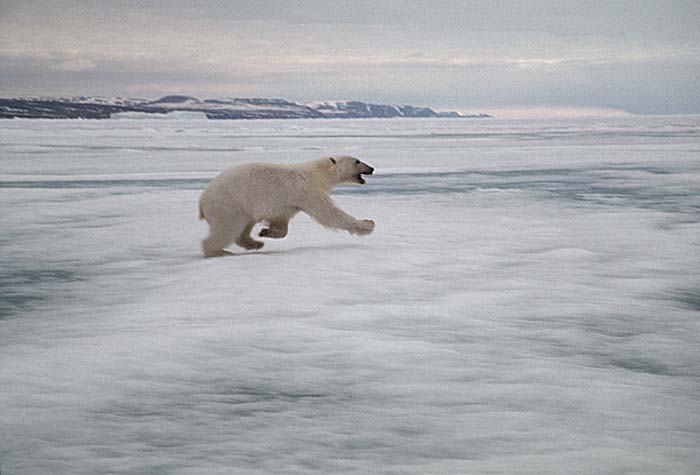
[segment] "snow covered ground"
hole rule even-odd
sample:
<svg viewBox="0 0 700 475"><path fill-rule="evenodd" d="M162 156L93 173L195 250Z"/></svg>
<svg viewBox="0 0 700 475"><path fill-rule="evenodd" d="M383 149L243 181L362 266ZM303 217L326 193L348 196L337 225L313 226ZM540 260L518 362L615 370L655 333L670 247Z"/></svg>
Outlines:
<svg viewBox="0 0 700 475"><path fill-rule="evenodd" d="M189 121L185 120L0 121L0 468L3 474L208 473L538 473L698 473L700 452L700 117L630 118L543 122L436 120ZM375 234L361 238L322 229L304 215L294 219L286 240L268 242L262 251L218 259L201 259L199 247L207 226L197 220L197 197L209 179L226 167L245 161L301 161L332 154L355 154L378 169L365 186L339 187L333 198L352 215L377 221Z"/></svg>

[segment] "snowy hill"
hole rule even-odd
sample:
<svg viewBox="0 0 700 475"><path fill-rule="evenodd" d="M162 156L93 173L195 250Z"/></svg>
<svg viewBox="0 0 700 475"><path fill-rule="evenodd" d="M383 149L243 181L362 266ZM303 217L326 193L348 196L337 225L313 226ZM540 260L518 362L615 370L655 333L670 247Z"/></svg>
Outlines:
<svg viewBox="0 0 700 475"><path fill-rule="evenodd" d="M464 116L456 112L438 112L426 107L418 107L407 105L402 105L398 106L394 105L370 104L358 101L339 101L337 102L319 102L307 103L307 105L327 117L349 118L368 117L379 117L383 118L398 117L408 117L412 118L421 117L486 117L486 114L481 114Z"/></svg>
<svg viewBox="0 0 700 475"><path fill-rule="evenodd" d="M449 117L480 118L491 117L485 114L463 115L456 112L437 112L430 108L401 105L372 104L358 101L344 101L299 103L281 99L249 98L199 99L195 97L179 95L169 95L153 101L142 99L93 97L83 96L67 98L36 97L0 99L0 118L76 118L99 119L111 118L113 114L119 114L135 112L147 114L166 114L177 111L201 112L209 119L259 119L328 118L386 118L403 117L410 118L433 117Z"/></svg>

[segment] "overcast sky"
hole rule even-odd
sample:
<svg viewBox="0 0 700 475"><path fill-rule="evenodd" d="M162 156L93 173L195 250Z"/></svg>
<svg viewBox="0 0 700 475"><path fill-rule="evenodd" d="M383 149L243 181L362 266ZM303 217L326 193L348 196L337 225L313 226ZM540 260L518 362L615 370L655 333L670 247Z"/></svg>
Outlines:
<svg viewBox="0 0 700 475"><path fill-rule="evenodd" d="M387 103L401 103L467 111L488 110L510 107L608 108L637 113L700 113L700 1L514 1L381 0L373 1L193 0L179 1L0 0L0 97L35 95L99 95L153 98L174 93L206 97L279 97L295 100L354 99Z"/></svg>

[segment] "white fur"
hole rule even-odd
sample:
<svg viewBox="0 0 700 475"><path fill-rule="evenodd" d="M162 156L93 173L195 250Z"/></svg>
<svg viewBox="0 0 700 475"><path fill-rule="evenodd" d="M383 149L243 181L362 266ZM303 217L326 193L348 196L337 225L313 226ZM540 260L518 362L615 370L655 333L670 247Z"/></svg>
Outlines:
<svg viewBox="0 0 700 475"><path fill-rule="evenodd" d="M374 222L369 220L358 220L336 207L330 197L331 188L339 183L348 182L363 183L358 180L360 173L371 174L373 170L370 166L352 157L331 157L294 165L253 163L234 166L213 179L204 191L199 202L200 219L206 219L210 227L210 234L202 243L205 256L217 256L231 254L224 249L233 242L246 249L260 249L264 243L250 238L250 232L257 222L266 222L270 226L259 233L261 237L281 238L286 236L289 220L301 210L326 227L345 230L358 235L370 234L374 228Z"/></svg>

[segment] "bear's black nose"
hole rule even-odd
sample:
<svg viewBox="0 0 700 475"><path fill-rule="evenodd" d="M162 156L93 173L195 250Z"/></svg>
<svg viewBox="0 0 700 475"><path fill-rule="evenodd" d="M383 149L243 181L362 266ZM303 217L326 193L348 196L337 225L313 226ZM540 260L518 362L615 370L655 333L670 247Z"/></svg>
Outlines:
<svg viewBox="0 0 700 475"><path fill-rule="evenodd" d="M374 168L370 167L369 166L369 171L364 174L372 175L374 171Z"/></svg>

